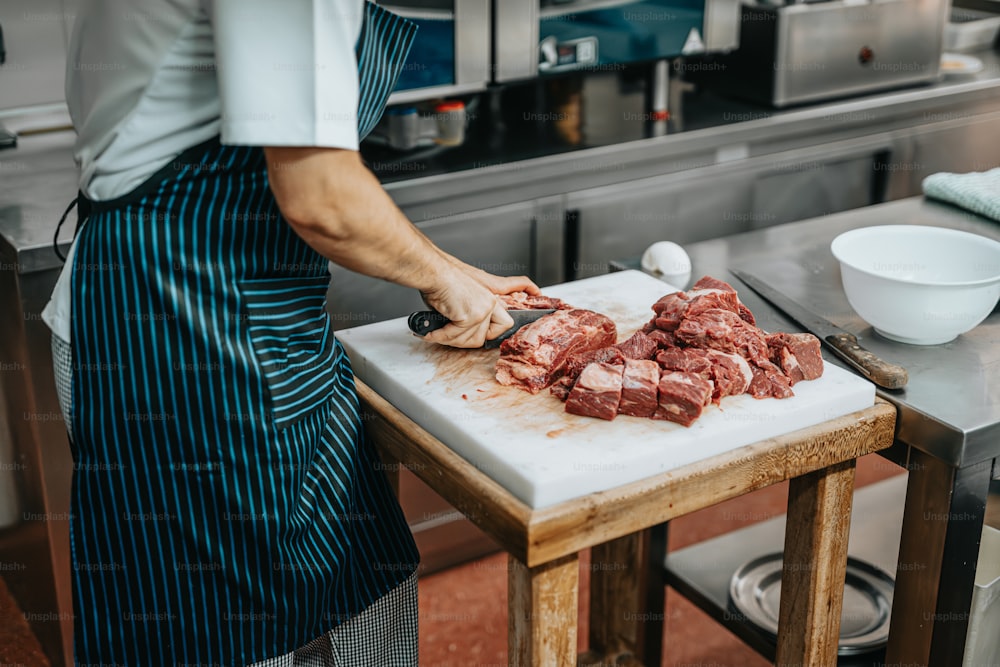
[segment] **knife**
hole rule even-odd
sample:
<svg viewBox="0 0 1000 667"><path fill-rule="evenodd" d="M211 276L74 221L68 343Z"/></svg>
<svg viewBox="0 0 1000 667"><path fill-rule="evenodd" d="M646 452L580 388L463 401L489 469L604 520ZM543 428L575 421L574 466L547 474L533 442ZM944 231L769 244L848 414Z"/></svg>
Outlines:
<svg viewBox="0 0 1000 667"><path fill-rule="evenodd" d="M908 380L907 371L901 366L885 361L859 345L856 336L838 327L789 298L758 278L743 271L732 269L729 271L767 301L816 336L841 358L875 384L888 389L899 389L905 386Z"/></svg>
<svg viewBox="0 0 1000 667"><path fill-rule="evenodd" d="M514 321L514 325L496 338L485 342L483 348L495 348L500 346L501 342L512 335L522 327L539 319L545 315L553 313L556 309L529 309L525 310L506 310ZM430 310L411 313L408 319L408 326L411 331L421 336L425 335L430 332L441 328L450 323L449 319L437 311Z"/></svg>

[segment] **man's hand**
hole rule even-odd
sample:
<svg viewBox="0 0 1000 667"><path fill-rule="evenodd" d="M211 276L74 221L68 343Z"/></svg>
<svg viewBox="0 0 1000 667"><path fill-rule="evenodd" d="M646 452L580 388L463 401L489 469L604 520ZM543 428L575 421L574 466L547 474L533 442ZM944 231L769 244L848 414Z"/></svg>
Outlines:
<svg viewBox="0 0 1000 667"><path fill-rule="evenodd" d="M433 308L449 319L451 323L424 336L425 341L465 348L480 348L486 340L495 338L514 325L513 320L497 297L482 285L460 270L455 273L462 277L452 285L424 293L424 300Z"/></svg>

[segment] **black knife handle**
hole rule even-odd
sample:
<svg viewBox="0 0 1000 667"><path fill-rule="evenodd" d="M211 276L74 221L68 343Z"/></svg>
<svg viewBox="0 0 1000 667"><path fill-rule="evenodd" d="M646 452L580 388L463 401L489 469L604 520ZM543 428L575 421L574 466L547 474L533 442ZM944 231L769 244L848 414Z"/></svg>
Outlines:
<svg viewBox="0 0 1000 667"><path fill-rule="evenodd" d="M835 349L841 357L875 384L888 389L898 389L904 387L908 380L908 372L900 366L887 362L860 346L855 336L847 332L828 336L824 339Z"/></svg>
<svg viewBox="0 0 1000 667"><path fill-rule="evenodd" d="M450 323L449 319L437 311L430 310L428 311L420 311L412 313L408 318L408 326L411 331L421 336L443 327Z"/></svg>

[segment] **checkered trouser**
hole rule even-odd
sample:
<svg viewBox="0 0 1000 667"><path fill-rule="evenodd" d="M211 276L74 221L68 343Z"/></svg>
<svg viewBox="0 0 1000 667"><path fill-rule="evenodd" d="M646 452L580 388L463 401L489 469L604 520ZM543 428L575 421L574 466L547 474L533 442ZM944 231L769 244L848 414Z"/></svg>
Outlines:
<svg viewBox="0 0 1000 667"><path fill-rule="evenodd" d="M402 583L377 600L363 612L293 652L253 664L249 667L416 667L418 663L418 601L416 572ZM52 349L58 400L69 432L72 424L72 350L70 344L53 334Z"/></svg>
<svg viewBox="0 0 1000 667"><path fill-rule="evenodd" d="M401 584L379 599L362 613L292 653L254 664L250 667L414 667L418 665L417 581L415 572Z"/></svg>

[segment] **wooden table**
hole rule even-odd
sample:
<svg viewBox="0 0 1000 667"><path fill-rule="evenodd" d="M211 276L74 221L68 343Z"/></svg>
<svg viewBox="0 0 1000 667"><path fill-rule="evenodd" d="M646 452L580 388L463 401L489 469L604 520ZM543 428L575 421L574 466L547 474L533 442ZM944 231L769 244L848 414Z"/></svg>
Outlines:
<svg viewBox="0 0 1000 667"><path fill-rule="evenodd" d="M618 657L639 665L649 619L662 623L662 589L650 593L643 579L649 560L663 557L653 551L648 529L688 513L785 480L790 481L777 656L778 665L835 665L836 659L856 458L892 445L896 409L879 399L873 407L799 431L769 439L623 486L540 509L532 509L435 438L359 380L357 384L366 426L390 474L406 467L505 548L511 558L508 573L508 659L512 665L542 667L613 663ZM615 564L594 569L591 579L591 652L577 657L578 552L592 546L592 562Z"/></svg>

